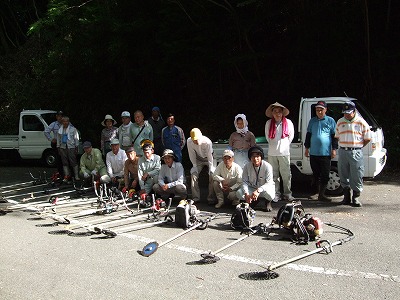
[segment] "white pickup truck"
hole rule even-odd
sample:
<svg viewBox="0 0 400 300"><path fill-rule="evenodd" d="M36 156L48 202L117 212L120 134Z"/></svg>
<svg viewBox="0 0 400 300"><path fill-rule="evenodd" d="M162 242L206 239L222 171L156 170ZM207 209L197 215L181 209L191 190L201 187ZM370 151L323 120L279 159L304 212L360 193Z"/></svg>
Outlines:
<svg viewBox="0 0 400 300"><path fill-rule="evenodd" d="M362 104L357 99L346 97L330 97L326 98L302 98L300 102L298 120L295 120L293 113L288 116L294 124L296 133L290 148L291 167L293 176L297 176L297 173L304 175L312 175L309 158L304 155L305 150L304 143L306 137L308 121L315 115L315 104L320 100L326 101L328 108L327 114L337 120L344 115L341 113L343 104L347 101L352 101L356 103L357 112L363 117L370 126L372 133L372 140L367 146L363 148L365 168L364 177L374 177L381 172L386 163L387 155L387 151L384 147L384 137L382 129L374 118ZM342 190L338 174L337 163L337 156L331 164L330 180L328 186L328 193L335 195L341 194ZM213 143L214 157L214 166L222 161L222 153L229 145L227 140L220 140ZM265 137L255 139L257 144L263 148L266 156L268 152L268 144Z"/></svg>
<svg viewBox="0 0 400 300"><path fill-rule="evenodd" d="M56 154L50 145L50 143L44 135L44 130L51 122L55 121L55 117L56 111L50 110L24 110L20 113L18 135L0 135L0 157L6 157L8 158L18 156L23 159L42 159L45 164L50 167L54 167L56 164Z"/></svg>

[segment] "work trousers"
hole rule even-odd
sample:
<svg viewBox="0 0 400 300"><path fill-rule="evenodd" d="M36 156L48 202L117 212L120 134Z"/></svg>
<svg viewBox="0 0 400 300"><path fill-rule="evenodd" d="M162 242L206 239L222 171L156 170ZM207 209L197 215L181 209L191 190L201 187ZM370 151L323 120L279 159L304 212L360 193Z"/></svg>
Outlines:
<svg viewBox="0 0 400 300"><path fill-rule="evenodd" d="M347 150L339 148L338 166L338 170L341 183L341 186L344 188L350 187L354 191L358 192L362 192L363 188L364 165L362 148L353 150Z"/></svg>
<svg viewBox="0 0 400 300"><path fill-rule="evenodd" d="M191 187L192 197L195 202L200 201L199 176L204 167L206 167L208 171L208 162L197 161L197 168L198 172L192 173L191 176ZM211 172L209 172L208 179L208 192L207 201L210 203L214 202L213 194L213 180Z"/></svg>
<svg viewBox="0 0 400 300"><path fill-rule="evenodd" d="M329 176L331 163L331 157L329 156L318 156L310 155L310 163L313 174L314 181L314 185L318 187L318 182L323 186L328 184L329 180Z"/></svg>
<svg viewBox="0 0 400 300"><path fill-rule="evenodd" d="M273 178L275 185L275 189L276 195L281 195L280 188L280 178L282 178L283 188L283 196L291 196L292 193L291 188L291 180L292 176L290 166L290 155L286 156L268 156L268 161L271 165L273 169Z"/></svg>

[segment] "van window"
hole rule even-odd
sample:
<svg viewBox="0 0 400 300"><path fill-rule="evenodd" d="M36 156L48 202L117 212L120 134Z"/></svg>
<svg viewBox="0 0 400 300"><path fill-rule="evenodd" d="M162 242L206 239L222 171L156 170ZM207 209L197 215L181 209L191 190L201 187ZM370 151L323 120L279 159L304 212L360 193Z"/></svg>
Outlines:
<svg viewBox="0 0 400 300"><path fill-rule="evenodd" d="M22 117L22 123L24 132L25 131L44 131L44 126L40 119L37 116L33 115L26 115Z"/></svg>
<svg viewBox="0 0 400 300"><path fill-rule="evenodd" d="M48 126L53 122L56 121L56 113L42 113L41 116L44 120Z"/></svg>

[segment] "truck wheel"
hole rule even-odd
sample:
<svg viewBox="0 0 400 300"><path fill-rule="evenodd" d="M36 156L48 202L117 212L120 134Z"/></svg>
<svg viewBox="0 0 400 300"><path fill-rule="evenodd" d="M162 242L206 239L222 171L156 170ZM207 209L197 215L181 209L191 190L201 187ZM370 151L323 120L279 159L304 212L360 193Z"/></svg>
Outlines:
<svg viewBox="0 0 400 300"><path fill-rule="evenodd" d="M335 166L331 166L331 168L329 176L329 180L327 188L326 193L330 195L340 195L343 193L343 189L340 184L340 180L338 172L338 168Z"/></svg>
<svg viewBox="0 0 400 300"><path fill-rule="evenodd" d="M57 156L54 150L46 150L43 155L43 159L44 163L47 167L56 167L57 165Z"/></svg>

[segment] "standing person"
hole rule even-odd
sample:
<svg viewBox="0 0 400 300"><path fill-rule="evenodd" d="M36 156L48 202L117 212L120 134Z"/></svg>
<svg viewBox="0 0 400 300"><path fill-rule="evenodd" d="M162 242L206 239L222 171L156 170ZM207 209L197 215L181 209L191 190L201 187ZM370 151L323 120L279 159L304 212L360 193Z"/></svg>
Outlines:
<svg viewBox="0 0 400 300"><path fill-rule="evenodd" d="M242 178L243 182L242 187L237 192L237 197L249 203L252 208L256 207L261 198L265 199L266 211L272 211L271 201L275 198L275 183L273 179L273 172L271 164L270 164L264 160L264 154L262 148L256 145L252 147L248 150L248 155L250 162L245 165Z"/></svg>
<svg viewBox="0 0 400 300"><path fill-rule="evenodd" d="M124 168L124 186L123 190L124 194L127 190L134 189L136 192L138 189L139 180L138 175L138 162L139 160L133 147L129 147L129 148L125 150L127 156L127 160L125 161Z"/></svg>
<svg viewBox="0 0 400 300"><path fill-rule="evenodd" d="M186 143L185 135L181 127L175 125L175 117L171 112L166 119L167 126L162 129L161 137L163 146L167 149L171 149L174 153L178 162L182 162L182 150Z"/></svg>
<svg viewBox="0 0 400 300"><path fill-rule="evenodd" d="M107 153L106 158L106 167L108 175L113 185L120 189L124 180L124 169L125 161L127 160L127 156L124 150L120 149L119 140L117 139L113 139L110 144L111 146L111 151Z"/></svg>
<svg viewBox="0 0 400 300"><path fill-rule="evenodd" d="M337 121L335 138L338 138L339 144L338 168L341 185L343 188L344 197L341 203L343 205L351 205L355 207L361 207L362 205L359 200L363 187L364 164L363 157L363 152L362 148L370 142L371 138L371 134L370 127L366 121L356 112L356 106L354 102L348 101L343 107L342 113L345 115ZM351 190L353 190L353 194L351 198Z"/></svg>
<svg viewBox="0 0 400 300"><path fill-rule="evenodd" d="M100 150L96 148L93 148L91 142L85 141L83 144L84 153L81 157L80 162L80 173L86 181L89 179L91 175L100 176L100 182L105 183L110 183L110 177L108 176L105 164L102 158L102 155Z"/></svg>
<svg viewBox="0 0 400 300"><path fill-rule="evenodd" d="M141 143L144 155L139 158L138 167L138 172L139 182L141 190L140 189L140 194L146 193L148 196L151 192L154 184L158 182L158 177L161 166L160 156L154 154L154 145L152 141L148 140L145 140Z"/></svg>
<svg viewBox="0 0 400 300"><path fill-rule="evenodd" d="M312 186L314 194L309 197L310 200L328 201L328 202L333 200L327 197L325 193L329 180L329 176L331 163L331 158L335 158L338 145L337 139L335 137L336 121L331 117L326 115L327 109L327 105L325 101L318 101L315 107L316 115L315 117L311 118L308 124L305 142L305 156L310 158L310 163L313 174L313 186Z"/></svg>
<svg viewBox="0 0 400 300"><path fill-rule="evenodd" d="M135 123L133 123L130 129L130 133L131 143L135 149L136 153L139 157L143 156L143 150L141 144L142 141L147 139L151 141L153 140L153 131L152 126L148 123L149 122L144 120L144 116L142 112L143 111L138 110L134 112L134 119Z"/></svg>
<svg viewBox="0 0 400 300"><path fill-rule="evenodd" d="M63 164L57 148L57 136L59 128L62 126L62 121L63 113L62 111L58 111L55 116L56 120L53 122L44 130L44 134L50 143L52 150L54 148L57 161L56 160L57 166L57 170L61 179L63 179L64 175Z"/></svg>
<svg viewBox="0 0 400 300"><path fill-rule="evenodd" d="M101 141L100 139L101 145L101 150L104 158L106 158L106 154L110 151L111 151L111 146L110 144L111 140L116 139L118 136L118 128L113 125L116 125L117 123L113 118L111 115L106 115L104 119L101 123L105 128L102 129L101 134Z"/></svg>
<svg viewBox="0 0 400 300"><path fill-rule="evenodd" d="M190 136L187 141L187 147L190 160L192 164L192 167L190 171L191 175L191 188L193 200L195 203L200 201L200 190L198 180L201 172L205 166L208 168L209 179L207 200L209 204L214 204L215 202L213 198L213 180L212 176L215 169L213 165L213 151L212 144L211 140L207 137L202 135L201 131L197 128L193 128L190 133Z"/></svg>
<svg viewBox="0 0 400 300"><path fill-rule="evenodd" d="M248 122L244 114L235 115L234 124L236 131L231 134L229 140L229 145L232 149L235 155L235 161L242 169L245 164L249 162L248 157L248 152L247 154L249 148L256 145L255 137L253 133L248 130Z"/></svg>
<svg viewBox="0 0 400 300"><path fill-rule="evenodd" d="M120 147L124 150L132 146L132 141L131 136L130 129L133 123L131 121L131 116L129 112L128 111L124 111L121 113L121 117L122 123L118 129L118 138L120 143Z"/></svg>
<svg viewBox="0 0 400 300"><path fill-rule="evenodd" d="M277 102L276 102L268 107L266 111L266 116L270 118L266 123L265 128L265 135L269 145L268 152L268 161L272 166L276 192L275 201L281 200L280 181L280 177L282 178L283 188L283 199L289 201L293 201L294 197L292 196L291 185L290 152L290 145L294 137L294 127L292 121L286 118L290 111L284 106Z"/></svg>
<svg viewBox="0 0 400 300"><path fill-rule="evenodd" d="M165 149L163 153L162 159L164 160L164 164L161 165L161 167L158 178L158 183L154 184L153 188L154 192L160 195L164 199L171 195L178 196L182 199L186 199L187 194L187 190L184 181L185 177L184 173L184 169L181 163L175 161L175 156L174 152L170 149Z"/></svg>
<svg viewBox="0 0 400 300"><path fill-rule="evenodd" d="M153 107L152 109L151 116L148 120L148 122L151 126L153 130L153 134L154 150L155 154L161 156L163 153L164 148L162 143L161 136L162 129L165 127L165 122L162 117L160 111L159 107Z"/></svg>
<svg viewBox="0 0 400 300"><path fill-rule="evenodd" d="M238 164L234 162L234 152L228 149L223 151L223 163L218 164L214 172L213 177L213 188L217 198L217 203L214 208L221 208L224 203L224 197L226 196L232 203L233 206L239 204L239 200L236 194L237 190L241 187L242 183L242 168Z"/></svg>
<svg viewBox="0 0 400 300"><path fill-rule="evenodd" d="M69 117L63 115L62 120L62 125L59 129L57 135L57 148L62 161L63 166L64 176L63 182L70 182L70 166L73 171L75 176L75 180L80 180L79 175L79 167L77 163L77 157L79 142L79 134L77 130L70 122Z"/></svg>

